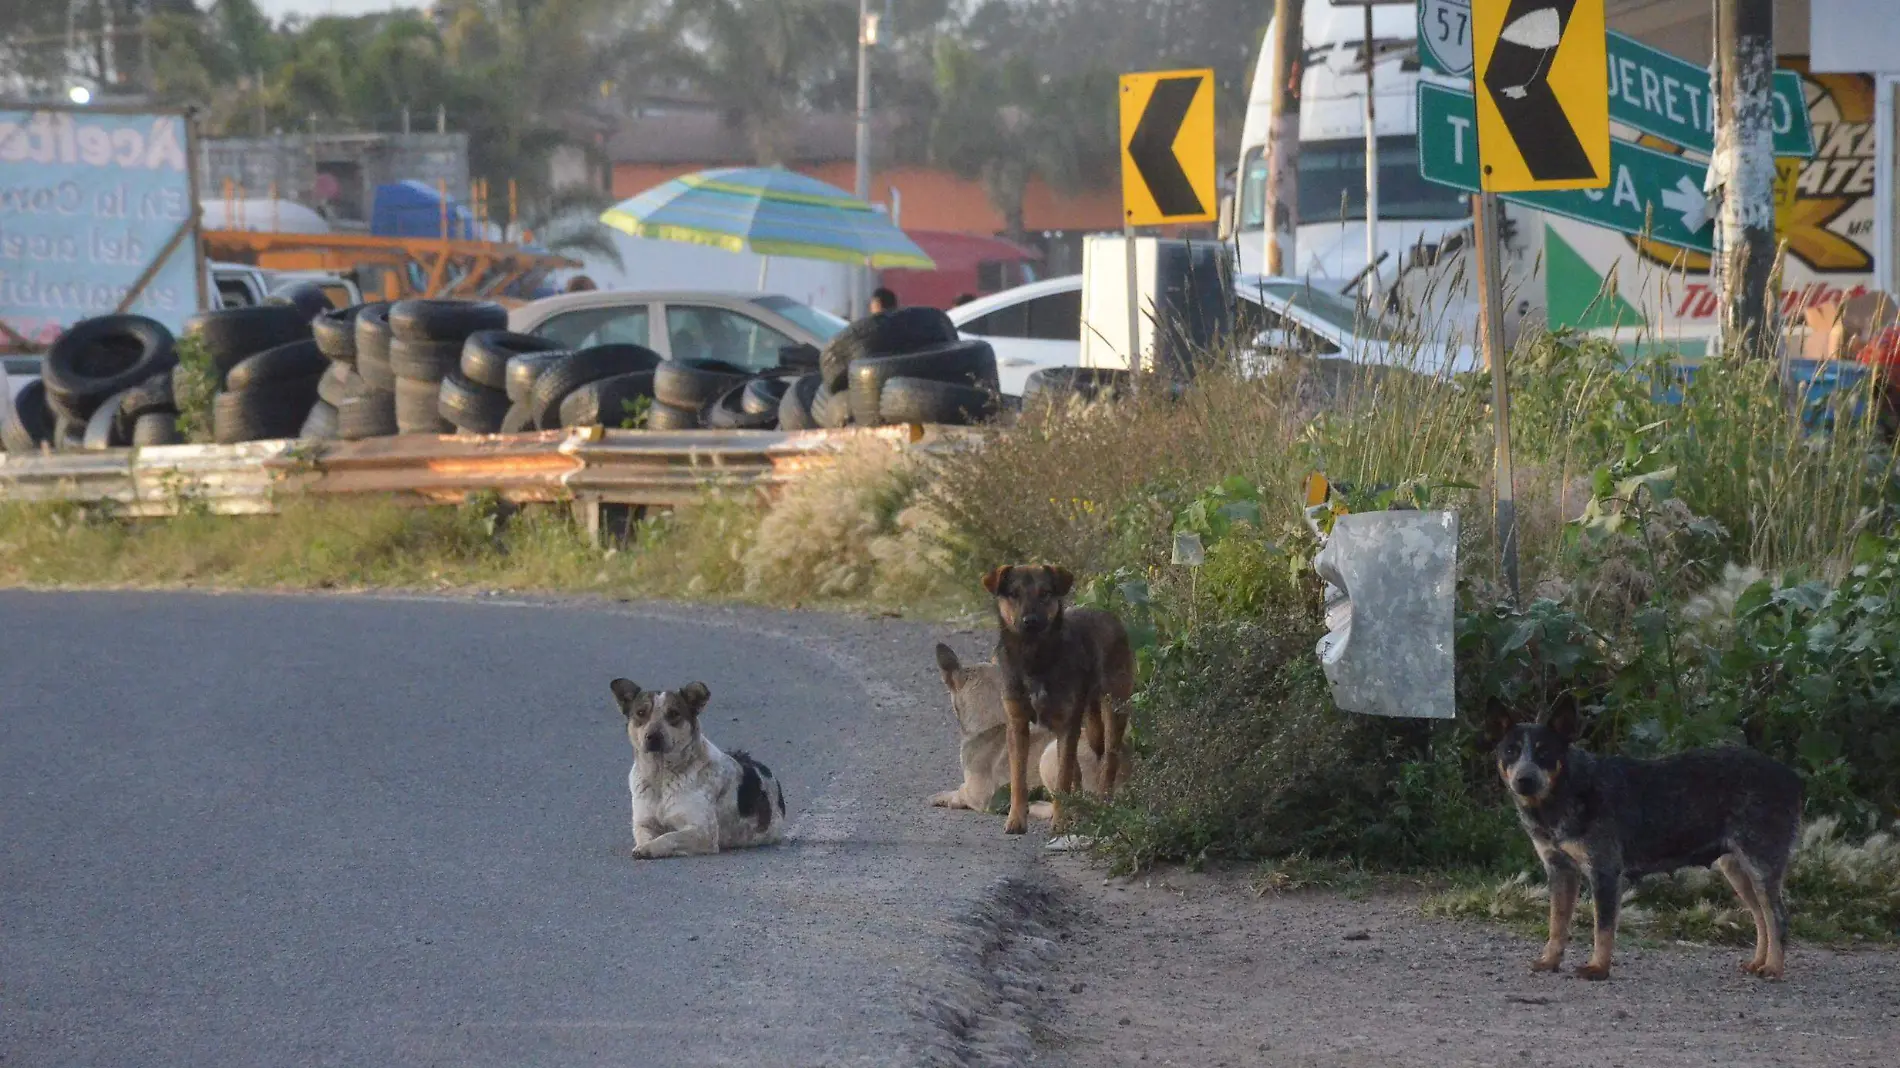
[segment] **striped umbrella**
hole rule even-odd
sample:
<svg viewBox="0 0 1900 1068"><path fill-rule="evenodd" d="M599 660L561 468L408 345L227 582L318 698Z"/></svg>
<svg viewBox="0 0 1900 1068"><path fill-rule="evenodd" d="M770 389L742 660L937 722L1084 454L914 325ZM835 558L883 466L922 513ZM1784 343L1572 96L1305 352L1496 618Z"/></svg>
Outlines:
<svg viewBox="0 0 1900 1068"><path fill-rule="evenodd" d="M880 211L830 185L782 168L726 168L698 172L675 178L605 210L600 221L636 237L705 244L737 252L748 251L763 257L787 257L845 262L877 269L895 268L932 269L935 263Z"/></svg>

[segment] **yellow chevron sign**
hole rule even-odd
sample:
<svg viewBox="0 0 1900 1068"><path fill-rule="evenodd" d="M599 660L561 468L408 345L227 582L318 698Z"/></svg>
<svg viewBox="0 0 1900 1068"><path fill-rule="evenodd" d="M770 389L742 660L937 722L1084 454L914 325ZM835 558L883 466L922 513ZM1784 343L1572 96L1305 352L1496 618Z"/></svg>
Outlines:
<svg viewBox="0 0 1900 1068"><path fill-rule="evenodd" d="M1484 192L1512 192L1604 188L1610 181L1610 144L1604 0L1472 0L1472 16L1480 180Z"/></svg>

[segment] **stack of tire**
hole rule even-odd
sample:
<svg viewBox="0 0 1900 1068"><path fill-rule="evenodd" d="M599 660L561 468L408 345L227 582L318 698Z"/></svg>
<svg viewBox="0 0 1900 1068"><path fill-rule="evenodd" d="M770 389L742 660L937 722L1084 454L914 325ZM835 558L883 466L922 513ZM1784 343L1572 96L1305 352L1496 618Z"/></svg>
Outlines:
<svg viewBox="0 0 1900 1068"><path fill-rule="evenodd" d="M395 421L400 434L448 433L456 426L442 415L442 400L445 380L455 379L457 389L471 385L460 374L462 351L470 336L480 331L505 329L508 313L499 305L488 302L424 299L398 301L387 309L387 322L390 334L387 350L387 365L394 397Z"/></svg>
<svg viewBox="0 0 1900 1068"><path fill-rule="evenodd" d="M438 397L438 413L460 431L472 433L513 433L533 428L533 419L526 401L535 379L547 365L570 354L558 343L542 338L495 329L478 331L467 338L461 352L458 371L444 378ZM513 376L522 376L518 386Z"/></svg>
<svg viewBox="0 0 1900 1068"><path fill-rule="evenodd" d="M655 400L656 370L663 362L652 350L633 344L605 344L567 352L552 350L519 353L509 360L505 374L507 395L515 401L504 421L508 430L551 429L574 426L619 426L643 399L648 402L650 413L661 408Z"/></svg>
<svg viewBox="0 0 1900 1068"><path fill-rule="evenodd" d="M219 383L212 410L213 438L221 444L297 437L317 403L319 382L329 364L312 337L312 320L317 313L310 305L286 301L211 311L188 319L185 333L199 340L211 360Z"/></svg>
<svg viewBox="0 0 1900 1068"><path fill-rule="evenodd" d="M382 302L322 310L311 322L314 342L328 364L317 385L318 398L303 422L297 437L310 440L324 440L380 436L395 433L393 394L372 389L363 379L357 368L357 322L366 313L386 313L388 305ZM348 411L348 434L344 430Z"/></svg>
<svg viewBox="0 0 1900 1068"><path fill-rule="evenodd" d="M805 377L789 383L782 397L777 421L783 429L834 428L848 425L873 426L908 423L970 424L994 417L999 399L997 367L993 350L984 341L960 340L954 326L942 310L918 306L872 315L852 323L824 348L815 382Z"/></svg>
<svg viewBox="0 0 1900 1068"><path fill-rule="evenodd" d="M45 355L41 376L0 407L0 440L8 452L29 453L47 444L57 449L91 449L176 443L176 411L170 387L170 372L177 362L172 334L160 323L137 315L110 315L79 321L61 335Z"/></svg>
<svg viewBox="0 0 1900 1068"><path fill-rule="evenodd" d="M720 429L772 429L778 422L778 409L791 380L782 370L755 376L744 368L714 359L681 359L662 362L654 372L654 402L645 425L651 430Z"/></svg>

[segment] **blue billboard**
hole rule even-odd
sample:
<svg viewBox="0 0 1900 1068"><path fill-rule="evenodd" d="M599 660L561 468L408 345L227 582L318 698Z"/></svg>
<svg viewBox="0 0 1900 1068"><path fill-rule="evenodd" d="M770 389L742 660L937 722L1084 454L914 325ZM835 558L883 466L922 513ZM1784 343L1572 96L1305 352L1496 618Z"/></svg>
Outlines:
<svg viewBox="0 0 1900 1068"><path fill-rule="evenodd" d="M185 117L173 114L129 114L61 108L0 109L0 350L43 347L76 320L123 310L153 318L176 330L199 309L203 294L192 172L192 141Z"/></svg>

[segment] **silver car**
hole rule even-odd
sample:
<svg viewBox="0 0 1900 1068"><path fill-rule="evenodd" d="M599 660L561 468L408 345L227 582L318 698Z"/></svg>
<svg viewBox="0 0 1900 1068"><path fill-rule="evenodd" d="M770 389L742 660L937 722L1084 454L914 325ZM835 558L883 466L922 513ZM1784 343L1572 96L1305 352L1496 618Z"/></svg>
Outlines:
<svg viewBox="0 0 1900 1068"><path fill-rule="evenodd" d="M663 357L673 359L709 358L759 371L780 365L784 349L805 346L819 350L848 324L842 319L781 295L722 292L666 292L590 291L549 297L529 303L510 311L509 328L515 332L546 337L572 348L613 343L631 343L646 346Z"/></svg>

